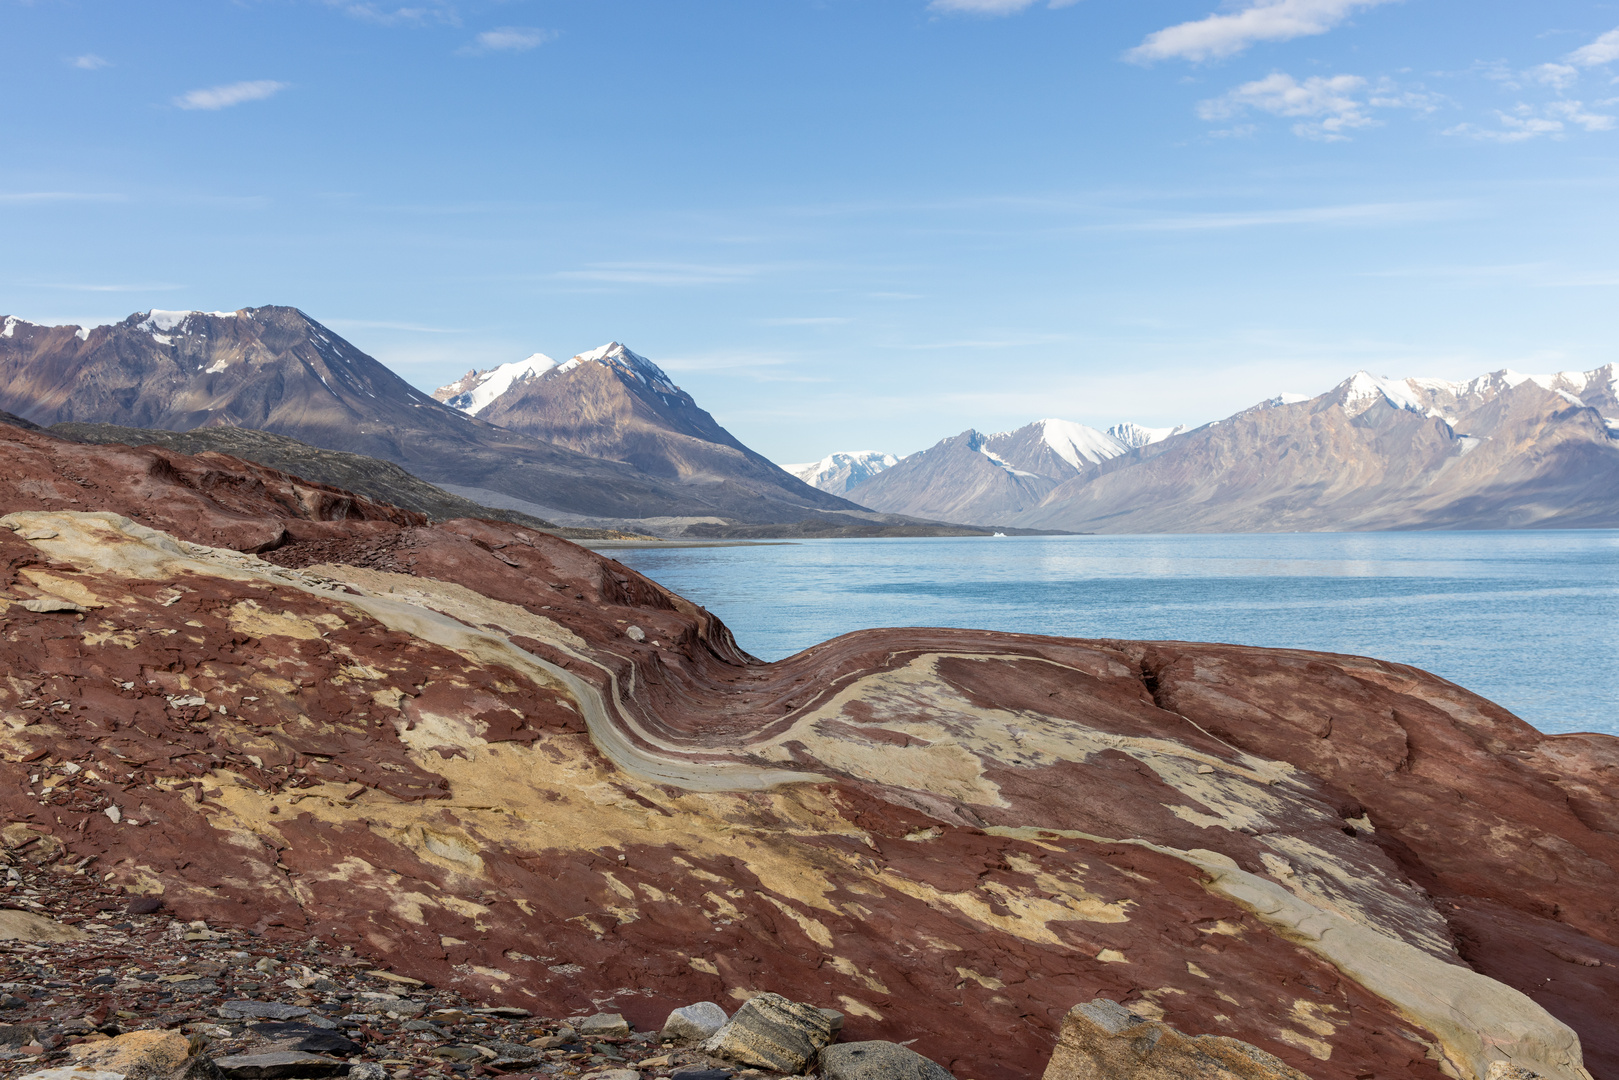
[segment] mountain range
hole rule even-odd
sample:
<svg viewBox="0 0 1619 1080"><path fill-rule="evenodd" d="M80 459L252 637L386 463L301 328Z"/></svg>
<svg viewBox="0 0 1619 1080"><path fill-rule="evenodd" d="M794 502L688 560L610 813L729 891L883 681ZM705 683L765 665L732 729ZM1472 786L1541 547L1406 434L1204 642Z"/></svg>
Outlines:
<svg viewBox="0 0 1619 1080"><path fill-rule="evenodd" d="M147 311L106 327L41 326L10 316L0 326L0 408L42 426L73 423L178 432L225 427L269 432L319 448L381 459L456 495L490 506L572 526L622 526L659 534L722 536L733 530L840 535L928 531L934 525L875 512L804 483L740 444L652 364L616 343L558 365L543 357L470 376L440 392L453 406L415 389L392 371L296 308L270 306L229 312Z"/></svg>
<svg viewBox="0 0 1619 1080"><path fill-rule="evenodd" d="M1011 432L985 435L970 429L853 482L810 478L871 509L990 526L1077 532L1218 532L1468 528L1614 527L1619 519L1619 364L1590 371L1531 376L1504 370L1463 382L1379 378L1362 371L1313 399L1286 394L1193 430L1119 424L1105 431L1057 420L1042 420Z"/></svg>
<svg viewBox="0 0 1619 1080"><path fill-rule="evenodd" d="M991 531L1138 532L1601 527L1619 526L1619 365L1538 377L1503 370L1465 382L1380 378L1361 372L1313 399L1286 394L1193 430L1117 424L1104 430L1054 418L988 436L971 429L903 459L876 451L838 453L813 463L778 467L734 437L653 362L616 341L560 362L542 354L466 375L428 395L296 308L260 307L230 312L146 311L107 327L39 326L11 316L0 322L0 410L77 439L145 441L189 450L222 449L297 475L358 488L438 517L483 508L571 528L618 528L666 536L725 537L980 534Z"/></svg>

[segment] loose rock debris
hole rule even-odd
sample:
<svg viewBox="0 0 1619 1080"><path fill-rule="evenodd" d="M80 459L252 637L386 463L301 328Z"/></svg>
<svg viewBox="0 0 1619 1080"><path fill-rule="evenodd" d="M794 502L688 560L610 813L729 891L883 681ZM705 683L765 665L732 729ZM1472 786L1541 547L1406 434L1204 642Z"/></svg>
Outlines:
<svg viewBox="0 0 1619 1080"><path fill-rule="evenodd" d="M138 1074L190 1080L292 1080L346 1075L354 1080L413 1080L432 1077L590 1077L594 1080L767 1080L778 1075L660 1039L659 1032L636 1032L616 1013L546 1019L512 1007L492 1007L381 968L349 950L317 938L268 939L251 931L182 921L166 914L157 898L130 896L65 866L37 867L8 867L0 891L0 916L25 915L27 930L14 940L0 940L0 1080L49 1073L43 1080L104 1080ZM705 1019L725 1011L703 1002Z"/></svg>

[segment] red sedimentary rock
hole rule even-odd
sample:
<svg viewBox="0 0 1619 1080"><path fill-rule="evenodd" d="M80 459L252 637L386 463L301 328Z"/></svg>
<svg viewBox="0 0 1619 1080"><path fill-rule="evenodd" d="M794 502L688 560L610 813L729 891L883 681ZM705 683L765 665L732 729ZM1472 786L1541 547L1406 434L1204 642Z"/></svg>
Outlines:
<svg viewBox="0 0 1619 1080"><path fill-rule="evenodd" d="M1492 1060L1577 1079L1577 1031L1591 1076L1619 1078L1619 1046L1607 1011L1619 996L1617 739L1542 735L1490 703L1417 669L1350 657L1210 645L1067 640L944 629L852 633L773 665L749 658L713 616L615 562L555 537L467 519L438 525L227 458L83 447L1 426L1 592L0 799L9 838L46 837L101 874L183 916L277 933L317 933L433 983L553 1016L609 1008L651 1028L672 1006L771 991L846 1013L844 1038L904 1040L963 1079L1037 1076L1072 1005L1105 996L1181 1029L1252 1042L1314 1078L1485 1076ZM39 597L65 601L56 612L24 608Z"/></svg>

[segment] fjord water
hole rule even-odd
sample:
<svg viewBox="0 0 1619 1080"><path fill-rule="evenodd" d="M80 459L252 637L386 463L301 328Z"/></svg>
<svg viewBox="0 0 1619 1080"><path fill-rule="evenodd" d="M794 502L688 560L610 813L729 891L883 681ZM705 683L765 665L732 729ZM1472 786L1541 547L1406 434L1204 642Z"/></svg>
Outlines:
<svg viewBox="0 0 1619 1080"><path fill-rule="evenodd" d="M948 626L1067 636L1214 641L1367 655L1423 667L1501 704L1545 732L1619 731L1619 530L1582 531L1110 536L824 540L765 546L631 549L605 552L723 617L744 649L764 659L778 659L842 633L869 627Z"/></svg>

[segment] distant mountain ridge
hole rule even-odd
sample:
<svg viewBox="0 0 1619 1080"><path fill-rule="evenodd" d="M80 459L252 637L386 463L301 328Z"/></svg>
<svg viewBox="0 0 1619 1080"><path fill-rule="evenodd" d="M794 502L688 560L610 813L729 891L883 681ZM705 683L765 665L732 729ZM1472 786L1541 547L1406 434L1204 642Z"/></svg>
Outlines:
<svg viewBox="0 0 1619 1080"><path fill-rule="evenodd" d="M483 400L476 416L440 403L296 308L270 306L229 312L147 311L106 327L40 326L11 316L0 322L0 409L42 426L69 422L182 432L212 426L266 431L318 447L390 461L457 496L571 525L617 525L675 533L701 522L705 535L724 535L730 529L831 532L928 527L926 522L899 521L805 485L738 443L648 361L616 345L550 367L533 356L498 394L488 378L457 391Z"/></svg>
<svg viewBox="0 0 1619 1080"><path fill-rule="evenodd" d="M848 497L867 506L899 507L928 505L991 524L1001 524L1039 506L1049 492L1069 480L1129 451L1104 431L1068 421L1045 418L1013 431L986 435L971 429L901 461L848 490ZM886 512L910 514L908 510L890 509Z"/></svg>
<svg viewBox="0 0 1619 1080"><path fill-rule="evenodd" d="M1505 370L1464 381L1383 378L1360 372L1316 398L1285 394L1199 428L1152 429L1121 423L1102 433L1119 451L1080 458L1061 454L1063 428L1043 420L1014 432L986 437L970 429L847 489L847 497L877 509L983 525L1085 532L1124 532L1619 526L1619 364L1593 370L1532 376Z"/></svg>
<svg viewBox="0 0 1619 1080"><path fill-rule="evenodd" d="M875 451L836 452L816 462L781 465L783 469L810 485L831 493L841 495L862 482L896 464L900 460L891 454Z"/></svg>
<svg viewBox="0 0 1619 1080"><path fill-rule="evenodd" d="M1012 470L1032 471L1034 475L1062 479L1070 473L1055 462L1063 462L1072 470L1082 471L1094 464L1185 431L1186 427L1150 428L1132 423L1117 424L1104 431L1066 420L1044 419L1014 431L982 435L974 431L961 433L978 437L972 449L1004 464L1012 458L1021 463ZM817 462L780 466L811 485L842 496L871 478L907 459L876 451L850 451L831 454ZM1040 459L1056 458L1043 464Z"/></svg>

